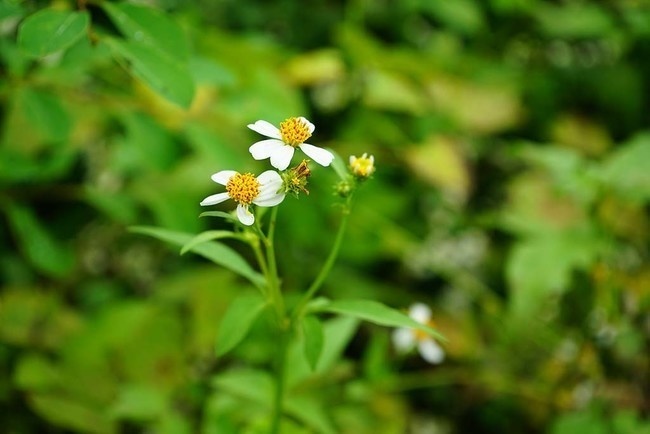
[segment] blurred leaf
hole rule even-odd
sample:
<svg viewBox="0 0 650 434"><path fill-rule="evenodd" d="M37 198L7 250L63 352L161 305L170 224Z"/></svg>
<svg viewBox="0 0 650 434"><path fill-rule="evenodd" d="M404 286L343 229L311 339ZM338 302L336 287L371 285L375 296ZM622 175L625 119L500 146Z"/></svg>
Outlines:
<svg viewBox="0 0 650 434"><path fill-rule="evenodd" d="M413 114L418 114L423 112L426 107L426 101L423 97L422 90L404 76L391 72L379 70L369 71L365 79L365 85L363 91L363 102L370 107L374 109L382 109Z"/></svg>
<svg viewBox="0 0 650 434"><path fill-rule="evenodd" d="M324 342L324 337L323 326L317 317L313 315L307 315L302 318L302 326L303 340L305 356L312 370L315 370L323 350Z"/></svg>
<svg viewBox="0 0 650 434"><path fill-rule="evenodd" d="M304 345L297 340L292 343L288 351L286 366L286 382L290 387L314 375L318 376L324 374L333 368L337 362L341 359L343 353L358 328L359 322L356 318L342 316L326 320L323 325L323 345L321 354L315 371L311 368L305 356Z"/></svg>
<svg viewBox="0 0 650 434"><path fill-rule="evenodd" d="M591 3L568 3L561 6L552 4L541 3L536 9L538 20L544 32L549 36L559 38L586 38L603 36L611 32L614 28L611 18L599 5Z"/></svg>
<svg viewBox="0 0 650 434"><path fill-rule="evenodd" d="M222 356L228 352L243 340L254 322L262 312L268 303L258 294L244 294L232 301L220 323L216 343L216 353L218 357Z"/></svg>
<svg viewBox="0 0 650 434"><path fill-rule="evenodd" d="M419 146L410 146L405 153L406 160L413 172L429 184L439 187L447 195L455 201L464 202L469 195L472 186L469 171L464 156L461 152L460 145L455 140L442 136L431 137Z"/></svg>
<svg viewBox="0 0 650 434"><path fill-rule="evenodd" d="M115 424L105 416L103 410L89 407L84 403L55 394L34 394L29 397L28 402L35 412L54 425L59 427L92 434L115 434L117 431Z"/></svg>
<svg viewBox="0 0 650 434"><path fill-rule="evenodd" d="M196 236L181 248L180 254L182 255L191 250L196 246L203 243L214 240L219 239L228 238L245 239L238 234L231 231L219 230L211 230L200 233Z"/></svg>
<svg viewBox="0 0 650 434"><path fill-rule="evenodd" d="M194 96L195 90L194 82L187 68L177 60L167 56L156 50L131 41L112 39L107 39L106 42L118 58L126 60L130 65L127 69L135 76L147 83L151 88L165 97L170 101L184 108L189 108Z"/></svg>
<svg viewBox="0 0 650 434"><path fill-rule="evenodd" d="M532 237L517 243L511 252L506 265L506 274L511 292L511 312L518 317L526 318L535 313L541 307L548 296L564 292L570 283L571 273L574 269L587 269L598 256L603 252L606 245L599 235L593 230L583 228L555 233L549 232L536 237Z"/></svg>
<svg viewBox="0 0 650 434"><path fill-rule="evenodd" d="M273 389L273 381L270 375L266 371L242 368L228 370L213 377L212 384L216 387L235 396L249 400L253 402L264 406L270 408Z"/></svg>
<svg viewBox="0 0 650 434"><path fill-rule="evenodd" d="M168 131L163 128L150 117L142 113L136 112L129 112L122 115L121 119L126 129L125 140L116 151L117 164L125 166L125 168L140 171L143 166L161 170L169 170L178 160L178 149Z"/></svg>
<svg viewBox="0 0 650 434"><path fill-rule="evenodd" d="M420 0L420 6L423 10L439 20L449 27L467 35L474 35L482 29L484 25L482 13L480 7L480 3L470 0L456 0L452 1L442 0Z"/></svg>
<svg viewBox="0 0 650 434"><path fill-rule="evenodd" d="M28 260L39 270L53 277L62 278L68 276L75 263L75 259L71 251L51 235L48 231L37 219L30 209L19 205L9 205L6 209L7 216L17 242Z"/></svg>
<svg viewBox="0 0 650 434"><path fill-rule="evenodd" d="M25 116L34 127L39 130L46 139L58 142L66 140L69 136L72 125L72 121L69 115L57 97L51 94L31 88L24 88L20 94L20 100Z"/></svg>
<svg viewBox="0 0 650 434"><path fill-rule="evenodd" d="M121 386L120 390L115 402L109 410L110 415L117 419L144 420L149 420L163 415L167 410L167 400L162 391L151 386L140 384L126 384Z"/></svg>
<svg viewBox="0 0 650 434"><path fill-rule="evenodd" d="M31 392L36 391L42 391L53 390L56 386L60 384L61 378L55 367L51 362L41 355L34 353L27 353L19 359L14 375L14 381L17 387L23 390Z"/></svg>
<svg viewBox="0 0 650 434"><path fill-rule="evenodd" d="M334 434L338 432L334 426L324 407L326 405L316 396L299 395L290 397L285 401L286 412L313 429L322 434Z"/></svg>
<svg viewBox="0 0 650 434"><path fill-rule="evenodd" d="M328 149L335 157L331 164L332 167L342 181L348 180L350 174L347 168L347 161L343 160L338 153L328 148Z"/></svg>
<svg viewBox="0 0 650 434"><path fill-rule="evenodd" d="M646 201L650 199L650 172L647 167L650 167L650 133L643 133L636 136L623 146L616 149L603 163L601 171L601 176L605 182L618 191L622 196L637 200Z"/></svg>
<svg viewBox="0 0 650 434"><path fill-rule="evenodd" d="M201 217L212 217L223 218L230 221L234 222L238 222L238 219L234 214L220 211L206 211L208 212L203 212L198 216Z"/></svg>
<svg viewBox="0 0 650 434"><path fill-rule="evenodd" d="M393 309L381 303L371 300L363 300L344 299L332 301L321 308L322 311L336 313L342 315L350 316L374 323L379 325L391 327L405 327L420 330L442 341L447 341L444 337L434 329L424 324L417 322L401 311Z"/></svg>
<svg viewBox="0 0 650 434"><path fill-rule="evenodd" d="M572 434L576 433L593 434L606 434L610 432L608 428L608 423L600 417L600 415L592 410L586 410L581 412L566 413L559 416L559 418L555 420L551 427L550 434Z"/></svg>
<svg viewBox="0 0 650 434"><path fill-rule="evenodd" d="M127 39L147 47L153 48L170 55L176 59L185 62L189 57L189 49L186 37L181 27L167 15L161 11L147 6L123 2L116 3L102 2L102 7Z"/></svg>
<svg viewBox="0 0 650 434"><path fill-rule="evenodd" d="M323 49L300 54L290 60L286 67L286 71L291 80L300 85L314 85L319 83L341 79L345 73L345 67L339 51L332 49Z"/></svg>
<svg viewBox="0 0 650 434"><path fill-rule="evenodd" d="M33 56L40 57L62 50L72 45L79 39L85 35L89 24L89 15L85 12L60 11L53 9L42 9L25 19L20 26L18 33L18 42L22 49Z"/></svg>
<svg viewBox="0 0 650 434"><path fill-rule="evenodd" d="M259 287L265 286L265 280L263 276L252 269L248 263L234 250L222 244L214 242L209 242L198 245L190 250L210 260L216 264L224 267L248 279L254 284ZM133 232L148 235L171 244L181 247L193 239L194 235L154 227L137 226L129 228Z"/></svg>

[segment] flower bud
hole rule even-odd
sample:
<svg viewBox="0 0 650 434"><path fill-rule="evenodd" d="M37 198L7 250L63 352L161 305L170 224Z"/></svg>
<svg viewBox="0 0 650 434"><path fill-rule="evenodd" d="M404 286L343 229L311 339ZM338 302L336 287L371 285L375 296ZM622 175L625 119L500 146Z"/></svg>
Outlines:
<svg viewBox="0 0 650 434"><path fill-rule="evenodd" d="M353 155L349 157L349 167L353 175L358 179L366 179L370 177L375 171L374 160L374 155L367 156L369 154L365 153L359 158Z"/></svg>

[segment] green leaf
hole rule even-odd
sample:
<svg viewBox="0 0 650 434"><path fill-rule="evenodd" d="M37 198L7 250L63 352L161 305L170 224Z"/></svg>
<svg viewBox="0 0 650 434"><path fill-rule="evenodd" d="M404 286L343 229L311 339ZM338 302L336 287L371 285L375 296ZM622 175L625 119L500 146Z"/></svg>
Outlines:
<svg viewBox="0 0 650 434"><path fill-rule="evenodd" d="M258 287L262 288L265 284L265 278L253 269L236 251L222 244L215 242L208 242L192 247L191 251L200 255L246 278ZM151 236L158 239L180 247L184 246L195 237L191 234L159 228L142 226L130 227L130 231Z"/></svg>
<svg viewBox="0 0 650 434"><path fill-rule="evenodd" d="M68 48L84 35L87 30L89 22L89 15L85 12L62 11L51 9L43 9L26 18L20 26L18 32L18 42L22 49L29 54L38 57L45 56L52 53Z"/></svg>
<svg viewBox="0 0 650 434"><path fill-rule="evenodd" d="M202 217L215 217L224 218L231 221L236 222L238 223L239 221L235 215L230 213L219 211L206 211L208 212L203 212L199 215L200 219Z"/></svg>
<svg viewBox="0 0 650 434"><path fill-rule="evenodd" d="M39 394L29 396L29 404L32 409L44 419L56 426L71 429L77 432L83 432L91 434L107 434L116 432L115 422L109 419L101 409L93 408L90 403L77 400L66 397L59 394Z"/></svg>
<svg viewBox="0 0 650 434"><path fill-rule="evenodd" d="M127 384L121 386L116 401L109 410L110 415L119 419L123 419L140 420L144 421L161 416L166 412L168 403L164 394L159 390L150 385L140 384Z"/></svg>
<svg viewBox="0 0 650 434"><path fill-rule="evenodd" d="M137 5L130 3L115 3L103 2L102 6L116 26L127 39L139 44L159 50L181 61L187 61L189 57L188 43L182 28L174 21L161 11L149 7Z"/></svg>
<svg viewBox="0 0 650 434"><path fill-rule="evenodd" d="M33 89L25 88L20 95L21 104L26 118L29 119L33 126L48 140L59 142L66 140L69 135L72 125L72 120L57 97L48 93Z"/></svg>
<svg viewBox="0 0 650 434"><path fill-rule="evenodd" d="M323 311L354 317L373 323L384 326L393 327L404 327L418 329L442 341L447 339L434 329L424 324L419 323L400 311L391 308L381 303L370 300L362 300L344 299L331 302L322 308Z"/></svg>
<svg viewBox="0 0 650 434"><path fill-rule="evenodd" d="M33 353L28 353L21 357L15 370L13 381L20 389L31 391L51 390L60 385L60 376L53 364L43 356Z"/></svg>
<svg viewBox="0 0 650 434"><path fill-rule="evenodd" d="M346 162L336 152L331 149L328 149L335 157L331 164L332 167L335 171L341 180L347 180L350 174L349 173Z"/></svg>
<svg viewBox="0 0 650 434"><path fill-rule="evenodd" d="M333 424L324 407L325 405L322 399L318 396L299 395L290 397L286 400L285 407L286 412L313 429L322 434L333 434L337 432Z"/></svg>
<svg viewBox="0 0 650 434"><path fill-rule="evenodd" d="M234 369L221 373L213 378L212 383L214 386L231 394L265 406L270 408L273 389L273 381L271 377L267 372L253 369L240 368Z"/></svg>
<svg viewBox="0 0 650 434"><path fill-rule="evenodd" d="M238 234L231 231L221 230L209 230L211 231L206 231L198 235L193 238L181 248L180 254L182 255L191 250L195 247L203 243L214 240L218 239L229 238L234 238L241 239L242 237Z"/></svg>
<svg viewBox="0 0 650 434"><path fill-rule="evenodd" d="M646 201L650 199L650 172L648 169L650 162L650 133L643 133L636 136L623 146L619 147L603 164L600 175L603 180L622 195L628 198L636 200Z"/></svg>
<svg viewBox="0 0 650 434"><path fill-rule="evenodd" d="M235 347L238 343L242 341L250 329L252 325L264 309L267 304L265 300L257 294L244 294L233 301L228 308L219 326L216 344L216 355L220 357Z"/></svg>
<svg viewBox="0 0 650 434"><path fill-rule="evenodd" d="M67 276L74 265L74 257L69 249L67 249L53 237L34 215L30 209L16 205L11 205L7 207L7 215L14 234L21 248L28 259L36 268L49 275L60 278Z"/></svg>
<svg viewBox="0 0 650 434"><path fill-rule="evenodd" d="M316 316L312 315L308 315L302 318L303 341L305 356L312 370L315 370L322 352L324 343L324 337L322 324Z"/></svg>
<svg viewBox="0 0 650 434"><path fill-rule="evenodd" d="M297 340L293 341L288 351L286 367L286 377L287 385L291 387L315 374L320 376L329 370L333 369L334 365L341 359L343 352L355 333L359 324L359 320L353 317L344 316L340 316L327 320L323 325L323 347L315 371L309 367L309 363L305 357L305 352L302 343Z"/></svg>
<svg viewBox="0 0 650 434"><path fill-rule="evenodd" d="M606 247L605 242L595 229L584 228L556 233L550 232L518 242L512 250L506 264L505 273L512 292L511 297L511 312L519 317L524 318L534 314L549 296L562 293L568 288L571 277L571 272L575 269L586 269Z"/></svg>
<svg viewBox="0 0 650 434"><path fill-rule="evenodd" d="M114 39L106 39L107 44L118 58L126 60L130 65L127 69L133 75L142 80L154 90L172 102L184 108L188 108L193 100L195 88L194 82L186 66L177 60L153 48L130 41Z"/></svg>

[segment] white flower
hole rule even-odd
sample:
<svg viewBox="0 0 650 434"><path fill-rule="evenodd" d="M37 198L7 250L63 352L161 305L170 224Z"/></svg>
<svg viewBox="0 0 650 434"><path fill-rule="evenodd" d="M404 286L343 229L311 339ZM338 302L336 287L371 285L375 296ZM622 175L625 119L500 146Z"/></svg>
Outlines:
<svg viewBox="0 0 650 434"><path fill-rule="evenodd" d="M249 151L255 160L261 160L269 158L272 166L280 170L284 170L289 166L296 147L300 148L306 155L322 166L329 166L334 158L333 154L322 148L304 142L310 138L316 126L303 117L292 117L280 123L279 128L264 120L258 120L253 124L249 124L248 128L269 138L255 143L249 147Z"/></svg>
<svg viewBox="0 0 650 434"><path fill-rule="evenodd" d="M206 206L218 204L230 198L237 202L237 216L242 224L249 226L254 223L254 215L249 210L249 206L253 204L264 207L270 207L275 206L282 202L285 196L284 192L281 191L283 182L279 174L272 170L265 171L256 178L253 174L249 173L241 174L235 171L229 170L224 170L212 175L211 178L214 182L225 186L227 191L209 196L199 203L202 206Z"/></svg>
<svg viewBox="0 0 650 434"><path fill-rule="evenodd" d="M397 328L392 335L393 343L398 352L407 353L417 346L419 352L423 359L432 364L437 364L443 362L445 355L444 351L440 346L431 336L417 329L405 328ZM432 325L430 308L424 304L420 303L416 303L411 306L409 310L409 316L416 321L422 324Z"/></svg>

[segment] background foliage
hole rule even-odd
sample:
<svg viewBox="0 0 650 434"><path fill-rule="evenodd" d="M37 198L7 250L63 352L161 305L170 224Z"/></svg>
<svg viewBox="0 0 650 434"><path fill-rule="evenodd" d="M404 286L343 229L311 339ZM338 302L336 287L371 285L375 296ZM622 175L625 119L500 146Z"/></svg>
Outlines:
<svg viewBox="0 0 650 434"><path fill-rule="evenodd" d="M650 6L646 1L436 0L380 1L200 1L154 0L145 2L1 0L0 5L0 88L2 125L0 155L0 421L4 433L220 433L263 432L268 379L247 367L267 365L271 347L263 321L230 357L216 359L214 345L224 308L249 285L229 272L127 230L130 225L149 224L190 233L220 226L215 219L198 219L200 200L215 191L208 175L228 167L259 172L262 164L251 160L246 149L257 138L244 125L261 118L276 123L289 116L304 115L317 125L313 143L329 146L341 155L374 153L379 170L359 195L342 255L324 290L332 298L373 298L401 309L418 300L433 307L437 326L448 337L446 362L436 367L390 349L390 330L339 318L326 324L329 357L312 373L295 360L287 432L398 433L526 432L635 434L649 431L650 286L648 202L650 198ZM302 288L310 281L329 248L335 213L331 171L316 167L310 196L284 202L279 215L278 241L285 288Z"/></svg>

